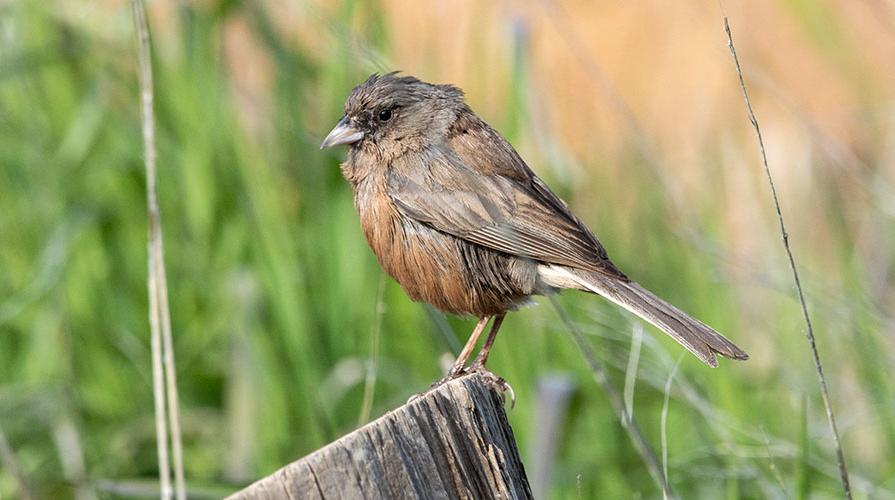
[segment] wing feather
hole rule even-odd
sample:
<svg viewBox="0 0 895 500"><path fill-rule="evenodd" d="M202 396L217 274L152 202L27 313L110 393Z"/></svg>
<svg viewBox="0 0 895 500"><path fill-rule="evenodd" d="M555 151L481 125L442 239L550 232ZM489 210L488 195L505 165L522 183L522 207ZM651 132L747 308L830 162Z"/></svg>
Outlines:
<svg viewBox="0 0 895 500"><path fill-rule="evenodd" d="M401 156L389 168L388 191L394 203L403 214L441 231L470 242L505 253L547 263L564 265L595 271L627 281L626 277L609 260L604 249L593 235L556 195L530 170L507 142L492 129L479 120L480 127L456 131L449 142L417 154ZM479 152L495 148L503 154L475 155L477 143Z"/></svg>

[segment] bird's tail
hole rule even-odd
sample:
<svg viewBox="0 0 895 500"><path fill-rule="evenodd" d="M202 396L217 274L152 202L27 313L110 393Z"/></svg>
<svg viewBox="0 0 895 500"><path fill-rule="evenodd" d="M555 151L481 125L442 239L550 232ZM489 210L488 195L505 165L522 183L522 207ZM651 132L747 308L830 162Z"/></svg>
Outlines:
<svg viewBox="0 0 895 500"><path fill-rule="evenodd" d="M652 324L669 335L704 362L713 367L717 366L715 354L734 359L743 360L748 359L748 354L712 328L700 321L690 316L656 296L632 280L627 282L599 273L551 266L551 271L567 273L566 278L579 284L581 289L598 294L621 306Z"/></svg>

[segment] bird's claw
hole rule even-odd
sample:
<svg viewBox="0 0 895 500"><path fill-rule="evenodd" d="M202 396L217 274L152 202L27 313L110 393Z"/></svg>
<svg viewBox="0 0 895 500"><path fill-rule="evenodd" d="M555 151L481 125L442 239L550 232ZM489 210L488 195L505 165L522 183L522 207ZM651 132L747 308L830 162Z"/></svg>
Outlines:
<svg viewBox="0 0 895 500"><path fill-rule="evenodd" d="M516 399L514 390L510 384L503 378L495 374L486 368L483 363L478 362L474 362L464 373L476 373L483 377L484 381L490 386L498 390L505 405L506 401L506 394L508 391L510 398L510 409L514 408Z"/></svg>

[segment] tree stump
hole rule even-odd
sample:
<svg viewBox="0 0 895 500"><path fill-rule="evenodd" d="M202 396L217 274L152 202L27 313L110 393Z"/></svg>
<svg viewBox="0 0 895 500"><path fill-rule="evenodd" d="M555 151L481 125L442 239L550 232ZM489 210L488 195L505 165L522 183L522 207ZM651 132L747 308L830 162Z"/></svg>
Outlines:
<svg viewBox="0 0 895 500"><path fill-rule="evenodd" d="M480 499L531 499L532 495L504 409L503 397L483 376L474 373L452 381L260 480L229 497L233 499L450 499L457 498Z"/></svg>

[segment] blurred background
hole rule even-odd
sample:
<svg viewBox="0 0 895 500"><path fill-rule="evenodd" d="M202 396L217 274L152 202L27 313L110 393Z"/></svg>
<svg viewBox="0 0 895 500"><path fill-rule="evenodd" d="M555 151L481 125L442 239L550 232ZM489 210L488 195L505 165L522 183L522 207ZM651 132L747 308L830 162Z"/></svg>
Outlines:
<svg viewBox="0 0 895 500"><path fill-rule="evenodd" d="M722 14L729 16L801 272L857 498L895 498L895 283L895 3L888 0L641 1L511 0L333 1L156 0L149 2L158 122L159 183L179 381L189 493L196 498L226 495L395 407L436 380L474 325L410 302L394 281L384 278L359 229L349 188L338 169L344 150L318 151L320 141L340 117L344 96L372 72L399 69L426 80L460 85L476 112L508 137L532 167L591 226L621 270L723 332L752 355L752 360L707 368L657 331L593 296L568 292L559 299L588 338L657 453L665 455L670 484L685 498L836 498L842 495L829 431L772 204L722 28ZM49 498L158 497L146 283L146 202L131 9L124 0L0 1L0 497ZM549 498L655 498L661 495L554 309L545 301L508 317L488 365L514 386L518 404L508 413L530 475Z"/></svg>

